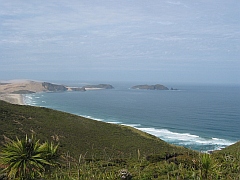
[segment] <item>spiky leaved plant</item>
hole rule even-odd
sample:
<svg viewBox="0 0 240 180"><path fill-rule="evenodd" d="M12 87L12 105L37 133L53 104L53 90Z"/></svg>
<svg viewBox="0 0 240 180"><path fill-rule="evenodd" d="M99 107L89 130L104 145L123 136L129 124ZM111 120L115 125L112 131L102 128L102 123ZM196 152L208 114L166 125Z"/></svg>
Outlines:
<svg viewBox="0 0 240 180"><path fill-rule="evenodd" d="M51 143L47 142L45 142L39 147L39 151L42 152L42 156L47 162L48 163L44 165L45 169L45 171L49 172L51 171L51 167L55 167L61 164L58 162L59 156L59 155L57 151L58 149L58 145L55 146L51 141Z"/></svg>
<svg viewBox="0 0 240 180"><path fill-rule="evenodd" d="M37 141L33 136L30 138L26 135L25 139L19 140L17 137L16 140L11 140L5 144L2 150L2 152L0 152L0 162L7 167L3 170L8 176L10 178L25 180L34 179L37 177L42 177L46 166L50 166L54 164L51 158L49 160L48 155L52 153L50 153L46 143L40 144L38 139ZM54 153L56 153L57 147L57 145L54 149Z"/></svg>
<svg viewBox="0 0 240 180"><path fill-rule="evenodd" d="M216 177L219 177L221 173L220 170L220 165L215 161L214 160L211 156L210 154L204 153L200 158L200 163L201 163L200 167L201 171L201 178L204 179L212 179L210 178L215 177L217 180L218 178Z"/></svg>

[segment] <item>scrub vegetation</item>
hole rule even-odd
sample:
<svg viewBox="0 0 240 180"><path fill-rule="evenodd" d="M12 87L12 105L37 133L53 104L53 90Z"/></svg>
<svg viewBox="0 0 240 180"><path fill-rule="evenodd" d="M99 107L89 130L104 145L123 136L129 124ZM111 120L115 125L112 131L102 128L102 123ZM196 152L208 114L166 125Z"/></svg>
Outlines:
<svg viewBox="0 0 240 180"><path fill-rule="evenodd" d="M67 113L40 107L13 105L0 100L0 179L82 179L86 180L123 179L139 179L143 180L160 179L240 179L240 142L221 150L208 154L198 152L181 147L171 145L153 136L130 127L96 121Z"/></svg>

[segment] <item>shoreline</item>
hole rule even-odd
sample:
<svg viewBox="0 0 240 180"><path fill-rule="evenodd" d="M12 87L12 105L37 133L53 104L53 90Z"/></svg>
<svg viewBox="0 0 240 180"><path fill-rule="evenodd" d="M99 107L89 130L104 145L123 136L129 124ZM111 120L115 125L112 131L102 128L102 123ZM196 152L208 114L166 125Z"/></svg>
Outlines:
<svg viewBox="0 0 240 180"><path fill-rule="evenodd" d="M112 123L122 125L129 126L157 137L162 140L171 144L175 144L176 145L186 147L195 150L205 152L219 150L235 143L237 142L228 139L216 138L212 138L215 136L209 136L209 138L194 134L187 131L185 132L181 132L168 129L154 127L152 126L147 126L139 124L133 124L120 121L122 120L115 121L115 122L110 119L96 115L97 114L93 115L90 113L83 114L77 111L73 111L69 109L69 111L65 111L67 110L63 108L57 108L50 104L47 107L45 103L40 105L38 102L45 102L46 98L41 100L38 96L36 100L35 97L31 97L29 102L27 99L29 98L26 98L27 105L31 105L36 106L46 107L52 109L65 112L90 119L107 123ZM172 141L172 139L176 139L176 141ZM62 98L58 98L56 99L60 99ZM181 138L181 140L178 139Z"/></svg>
<svg viewBox="0 0 240 180"><path fill-rule="evenodd" d="M125 124L121 122L110 122L103 120L105 119L100 119L90 116L83 115L74 113L72 112L68 112L68 113L83 117L94 120L99 121L105 122L107 123L111 123L128 126L132 127L141 131L152 135L158 137L158 138L163 140L166 142L180 146L187 147L186 146L178 144L172 143L162 137L159 137L157 132L161 131L161 129L154 129L150 128L138 127L134 124ZM7 93L5 94L0 94L0 100L2 100L8 102L12 104L23 105L27 105L24 101L24 94L15 94ZM197 148L186 147L188 148L201 152L205 152L210 153L213 151L220 150L225 148L232 144L237 143L236 142L232 143L227 145L227 144L217 148L202 150ZM181 135L181 133L178 134ZM55 108L50 108L53 109ZM172 133L171 131L170 133Z"/></svg>
<svg viewBox="0 0 240 180"><path fill-rule="evenodd" d="M24 102L24 98L22 94L14 94L8 93L10 94L0 94L0 100L2 100L8 102L12 104L22 105L26 105Z"/></svg>
<svg viewBox="0 0 240 180"><path fill-rule="evenodd" d="M196 136L194 134L186 133L188 132L184 133L168 130L167 132L165 129L150 127L152 126L144 127L146 126L140 127L136 127L135 124L128 124L121 122L111 122L113 121L108 122L108 120L104 119L99 119L90 115L91 114L85 115L84 115L72 112L67 112L69 113L94 120L101 121L108 123L113 123L133 127L143 132L145 132L157 137L171 144L175 144L176 145L185 147L199 151L212 151L219 150L228 146L232 144L228 144L230 143L236 143L231 140L214 138L214 140L211 136L210 139L198 137L201 139L196 139L196 141L200 141L200 143L198 144L194 143L195 142L194 137L192 141L191 139L191 138ZM35 106L35 100L31 98L28 101L28 94L20 93L23 91L17 89L13 89L11 84L6 85L2 84L1 86L0 84L0 89L2 89L2 93L0 90L0 100L2 100L8 102L12 104L22 105L26 105ZM184 145L184 142L183 143L179 142L175 142L169 141L169 136L173 136L174 135L186 139L186 142L190 142L190 144L193 142L193 145L188 145ZM96 90L100 90L102 88L86 88L86 91ZM56 108L51 107L49 108L57 110ZM171 137L170 140L174 138L176 137ZM227 142L222 140L226 140L230 142ZM18 87L23 87L23 85L22 85ZM32 84L30 88L31 90L32 88ZM203 145L200 145L201 141ZM45 92L43 91L37 91L40 92ZM199 148L201 146L204 148ZM35 83L33 86L35 87ZM32 101L34 102L32 105ZM64 110L59 110L62 111ZM165 138L167 137L168 139ZM210 144L209 146L207 145Z"/></svg>

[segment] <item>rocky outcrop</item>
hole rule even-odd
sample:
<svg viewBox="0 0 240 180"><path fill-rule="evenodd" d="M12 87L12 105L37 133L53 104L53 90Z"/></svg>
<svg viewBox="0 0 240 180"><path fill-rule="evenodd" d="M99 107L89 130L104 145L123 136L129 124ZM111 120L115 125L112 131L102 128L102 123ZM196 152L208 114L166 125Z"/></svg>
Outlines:
<svg viewBox="0 0 240 180"><path fill-rule="evenodd" d="M137 89L152 90L170 90L168 88L163 85L159 84L155 84L157 85L137 85L132 87L132 89Z"/></svg>
<svg viewBox="0 0 240 180"><path fill-rule="evenodd" d="M42 85L47 91L57 92L61 91L59 92L63 91L67 91L67 87L63 85L59 85L53 84L47 82L43 82Z"/></svg>

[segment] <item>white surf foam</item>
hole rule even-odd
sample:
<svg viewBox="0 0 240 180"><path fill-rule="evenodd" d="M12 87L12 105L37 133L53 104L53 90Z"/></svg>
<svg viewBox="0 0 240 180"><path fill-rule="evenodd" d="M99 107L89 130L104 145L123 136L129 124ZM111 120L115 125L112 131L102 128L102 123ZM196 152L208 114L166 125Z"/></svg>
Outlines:
<svg viewBox="0 0 240 180"><path fill-rule="evenodd" d="M113 121L109 121L106 123L117 124L121 124L122 122Z"/></svg>
<svg viewBox="0 0 240 180"><path fill-rule="evenodd" d="M23 97L24 100L24 103L27 105L33 105L33 98L31 94L27 94L29 95L24 95L24 99Z"/></svg>
<svg viewBox="0 0 240 180"><path fill-rule="evenodd" d="M217 138L204 138L197 135L195 135L188 133L182 133L172 132L166 129L145 128L140 128L142 127L138 128L136 129L138 129L158 137L163 140L168 142L180 145L189 145L187 146L195 145L200 146L205 145L214 146L215 148L214 150L223 148L232 144L235 143L228 140Z"/></svg>
<svg viewBox="0 0 240 180"><path fill-rule="evenodd" d="M126 126L135 127L136 128L141 126L141 124L121 124Z"/></svg>
<svg viewBox="0 0 240 180"><path fill-rule="evenodd" d="M196 146L202 147L203 146L210 146L214 148L210 149L206 149L209 150L216 150L221 149L234 143L236 143L227 140L213 137L214 138L204 138L197 135L192 134L188 133L183 133L173 132L167 129L146 128L141 127L141 124L127 124L117 121L107 121L103 119L95 118L91 116L84 115L80 115L87 118L114 124L119 124L127 126L133 127L144 132L146 132L160 138L161 139L167 142L178 145L183 146L191 147Z"/></svg>
<svg viewBox="0 0 240 180"><path fill-rule="evenodd" d="M99 118L95 118L91 116L87 115L81 115L77 113L74 113L77 115L90 119L98 121L104 121L104 120Z"/></svg>

